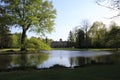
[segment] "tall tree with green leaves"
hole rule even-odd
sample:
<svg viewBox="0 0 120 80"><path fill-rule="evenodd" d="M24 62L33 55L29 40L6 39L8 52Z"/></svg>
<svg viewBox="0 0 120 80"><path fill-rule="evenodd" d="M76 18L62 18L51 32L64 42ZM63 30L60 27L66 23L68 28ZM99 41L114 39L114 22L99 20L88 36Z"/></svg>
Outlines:
<svg viewBox="0 0 120 80"><path fill-rule="evenodd" d="M2 9L0 13L4 19L3 23L5 23L10 26L14 27L18 27L18 28L22 29L21 44L21 51L25 51L26 49L26 32L29 31L30 31L42 34L43 36L46 32L48 33L52 31L53 30L54 20L56 15L56 11L52 3L48 0L0 0L0 7L1 7L0 9ZM6 23L6 21L9 22L11 23ZM4 16L2 13L4 12Z"/></svg>
<svg viewBox="0 0 120 80"><path fill-rule="evenodd" d="M106 32L106 28L104 23L103 22L99 22L97 21L95 22L94 22L89 31L89 37L91 37L91 43L93 47L101 47L105 46L105 42Z"/></svg>
<svg viewBox="0 0 120 80"><path fill-rule="evenodd" d="M110 30L108 32L106 40L107 41L106 45L109 47L114 48L116 48L117 51L120 46L119 43L120 45L120 26L119 26L115 23L114 22L110 24Z"/></svg>

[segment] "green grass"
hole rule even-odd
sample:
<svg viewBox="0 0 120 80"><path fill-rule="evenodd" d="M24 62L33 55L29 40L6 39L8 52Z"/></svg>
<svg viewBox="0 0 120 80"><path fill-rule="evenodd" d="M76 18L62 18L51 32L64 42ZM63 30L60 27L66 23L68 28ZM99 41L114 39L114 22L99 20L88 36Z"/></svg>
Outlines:
<svg viewBox="0 0 120 80"><path fill-rule="evenodd" d="M120 80L120 64L112 64L114 65L110 64L112 65L95 65L83 67L72 69L59 68L53 69L36 70L32 70L18 71L2 72L0 72L0 80Z"/></svg>
<svg viewBox="0 0 120 80"><path fill-rule="evenodd" d="M17 48L2 48L4 49L0 49L0 52L10 50L19 51L21 49Z"/></svg>
<svg viewBox="0 0 120 80"><path fill-rule="evenodd" d="M19 48L7 48L5 49L0 49L0 54L15 53L16 54L22 53L21 52ZM37 53L40 51L32 48L28 48L27 51L27 53L34 53L32 52Z"/></svg>

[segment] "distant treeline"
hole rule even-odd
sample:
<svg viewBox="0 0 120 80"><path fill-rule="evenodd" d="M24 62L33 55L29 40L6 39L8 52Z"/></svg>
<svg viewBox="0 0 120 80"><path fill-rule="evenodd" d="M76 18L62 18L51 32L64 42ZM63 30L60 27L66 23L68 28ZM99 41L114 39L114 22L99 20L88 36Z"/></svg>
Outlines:
<svg viewBox="0 0 120 80"><path fill-rule="evenodd" d="M114 22L110 22L112 23L108 26L107 26L102 22L96 22L98 21L94 22L90 27L90 25L87 20L84 20L81 25L77 27L71 31L70 30L68 39L69 43L69 47L73 47L73 46L77 48L120 48L120 26L119 26Z"/></svg>

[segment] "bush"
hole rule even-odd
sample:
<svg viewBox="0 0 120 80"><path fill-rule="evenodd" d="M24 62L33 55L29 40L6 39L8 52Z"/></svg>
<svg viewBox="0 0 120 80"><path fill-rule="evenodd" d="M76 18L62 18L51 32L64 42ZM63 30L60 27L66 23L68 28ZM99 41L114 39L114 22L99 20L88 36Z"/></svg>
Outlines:
<svg viewBox="0 0 120 80"><path fill-rule="evenodd" d="M45 43L41 40L37 38L33 37L29 39L27 43L27 48L33 48L39 50L51 50L50 46Z"/></svg>

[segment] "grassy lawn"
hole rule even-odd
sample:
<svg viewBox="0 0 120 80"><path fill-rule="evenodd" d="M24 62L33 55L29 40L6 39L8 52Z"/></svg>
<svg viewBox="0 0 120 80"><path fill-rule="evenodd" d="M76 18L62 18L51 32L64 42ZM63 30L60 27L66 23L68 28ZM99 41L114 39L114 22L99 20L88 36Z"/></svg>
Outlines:
<svg viewBox="0 0 120 80"><path fill-rule="evenodd" d="M0 54L13 53L21 53L20 49L18 48L7 48L5 49L0 49ZM32 48L28 48L27 51L28 49L28 53L33 52L39 52L39 51Z"/></svg>
<svg viewBox="0 0 120 80"><path fill-rule="evenodd" d="M20 71L22 70L18 71L2 72L0 72L0 80L120 80L120 64L115 64L111 65L95 65L83 67L72 69L59 68L53 69L36 70L30 70Z"/></svg>
<svg viewBox="0 0 120 80"><path fill-rule="evenodd" d="M17 48L8 48L4 49L0 49L0 53L1 52L9 50L19 51L21 49Z"/></svg>

